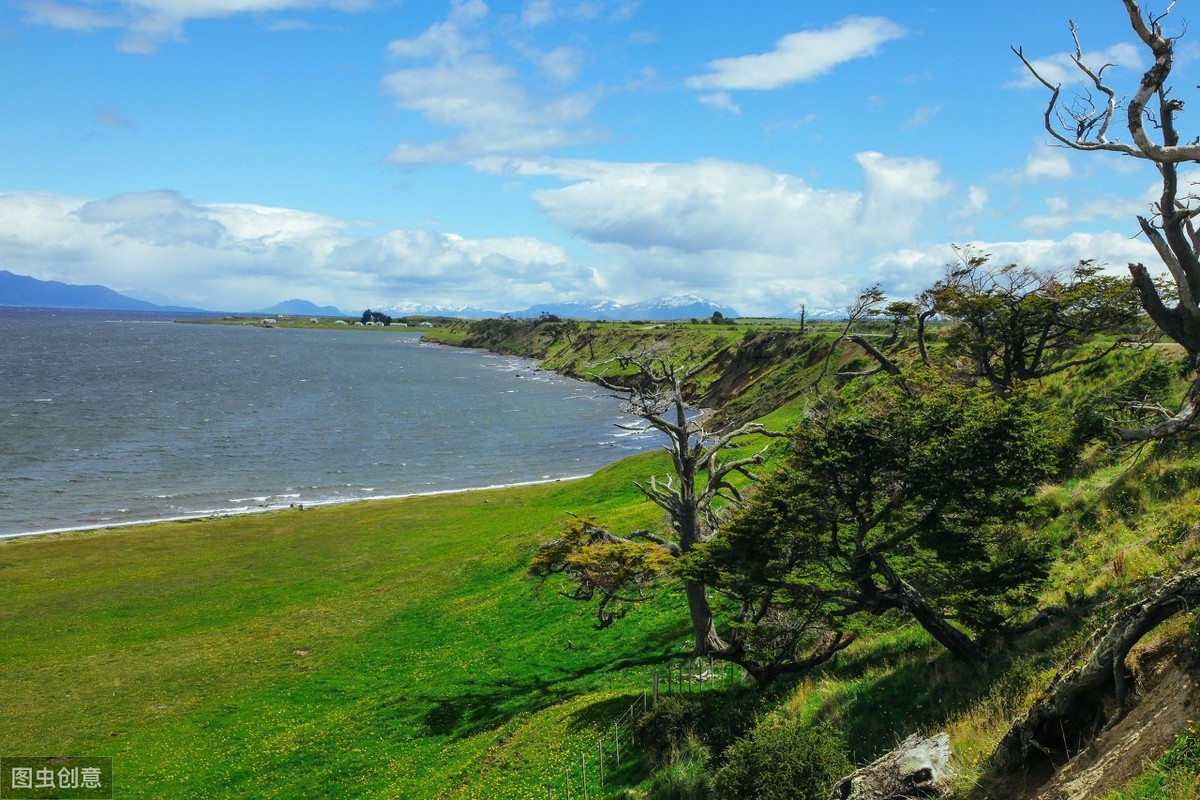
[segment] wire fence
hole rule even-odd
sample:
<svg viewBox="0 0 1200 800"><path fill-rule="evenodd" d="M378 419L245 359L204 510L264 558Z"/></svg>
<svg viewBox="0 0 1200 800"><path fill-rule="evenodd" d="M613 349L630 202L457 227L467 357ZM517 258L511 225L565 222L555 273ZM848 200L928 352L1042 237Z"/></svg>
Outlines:
<svg viewBox="0 0 1200 800"><path fill-rule="evenodd" d="M595 746L580 749L577 761L574 756L569 759L560 777L545 784L547 800L589 800L600 797L623 762L635 757L634 750L637 746L638 721L657 705L659 697L663 695L698 692L735 686L743 682L744 672L735 665L698 658L670 663L653 671L650 688L642 691L611 726L597 738Z"/></svg>

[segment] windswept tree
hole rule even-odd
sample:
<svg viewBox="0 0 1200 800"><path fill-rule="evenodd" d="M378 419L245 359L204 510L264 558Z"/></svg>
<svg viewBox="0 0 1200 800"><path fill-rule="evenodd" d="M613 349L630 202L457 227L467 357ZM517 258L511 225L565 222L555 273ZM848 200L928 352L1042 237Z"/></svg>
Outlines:
<svg viewBox="0 0 1200 800"><path fill-rule="evenodd" d="M1137 0L1121 0L1131 27L1154 61L1125 100L1106 76L1112 64L1097 65L1086 61L1075 24L1069 25L1075 48L1072 56L1081 84L1064 96L1063 85L1049 81L1019 47L1012 48L1029 71L1050 93L1043 117L1045 130L1060 145L1077 151L1121 154L1154 165L1161 179L1161 191L1148 214L1138 216L1139 228L1153 246L1171 278L1160 284L1142 262L1127 265L1142 305L1156 326L1187 351L1196 375L1180 409L1158 408L1159 420L1142 428L1122 431L1123 439L1136 441L1166 437L1194 427L1200 417L1200 235L1194 222L1200 211L1200 200L1180 174L1180 166L1200 162L1200 138L1180 135L1176 120L1185 103L1174 95L1171 76L1178 37L1166 34L1163 24L1176 3L1169 3L1163 14L1146 14ZM1119 139L1121 127L1129 136L1128 142Z"/></svg>
<svg viewBox="0 0 1200 800"><path fill-rule="evenodd" d="M674 474L636 484L641 492L664 511L669 528L659 533L641 530L621 537L587 519L567 523L562 536L541 546L532 563L530 573L544 580L557 574L566 577L570 589L562 593L574 599L597 602L599 627L605 627L625 614L631 605L648 597L650 587L673 572L667 566L712 538L720 523L719 503L739 501L742 496L734 476L753 482L752 468L764 462L770 444L747 455L730 456L731 450L753 435L775 435L756 422L710 429L710 418L689 409L685 400L685 387L695 373L658 354L646 353L614 359L625 377L597 378L600 383L625 400L625 410L639 418L639 423L625 427L638 431L656 430L666 437ZM728 647L718 631L705 584L684 575L682 582L694 637L694 654L721 657Z"/></svg>
<svg viewBox="0 0 1200 800"><path fill-rule="evenodd" d="M948 267L946 275L921 295L922 311L916 315L922 356L927 364L932 361L924 340L925 322L932 315L951 324L944 335L944 354L951 368L966 380L982 379L999 392L1006 395L1021 381L1034 380L1101 360L1117 348L1144 340L1146 332L1136 330L1141 314L1137 293L1121 278L1103 274L1100 266L1085 260L1068 270L1039 270L1014 264L995 266L988 255L957 249L961 263ZM1096 340L1099 334L1113 334L1105 345Z"/></svg>
<svg viewBox="0 0 1200 800"><path fill-rule="evenodd" d="M833 397L815 405L793 435L792 449L778 472L762 484L744 508L693 561L698 575L740 605L741 640L747 649L772 648L792 637L853 628L855 619L894 613L909 615L959 659L977 663L985 657L976 635L994 630L1026 600L1045 575L1045 552L1015 528L1036 486L1052 472L1054 448L1048 425L1022 397L1005 398L985 389L956 386L912 376L904 385L882 380L851 404Z"/></svg>

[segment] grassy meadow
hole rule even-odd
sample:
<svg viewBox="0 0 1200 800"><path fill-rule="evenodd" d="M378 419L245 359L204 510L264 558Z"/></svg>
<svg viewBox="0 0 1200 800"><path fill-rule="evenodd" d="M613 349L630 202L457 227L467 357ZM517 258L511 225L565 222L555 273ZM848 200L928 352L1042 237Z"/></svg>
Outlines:
<svg viewBox="0 0 1200 800"><path fill-rule="evenodd" d="M534 544L553 536L565 509L599 515L620 526L654 523L655 508L639 500L630 482L660 460L654 455L630 459L585 480L500 490L451 494L10 540L0 543L5 602L0 607L0 754L112 756L118 797L545 797L544 787L648 684L653 668L688 648L682 616L669 612L670 598L641 611L637 624L591 631L591 609L539 593L524 575Z"/></svg>

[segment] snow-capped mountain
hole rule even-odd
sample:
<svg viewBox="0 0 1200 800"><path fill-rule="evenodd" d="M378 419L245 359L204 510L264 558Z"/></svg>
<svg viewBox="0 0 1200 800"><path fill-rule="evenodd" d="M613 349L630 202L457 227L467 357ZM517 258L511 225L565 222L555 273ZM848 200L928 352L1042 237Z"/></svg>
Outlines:
<svg viewBox="0 0 1200 800"><path fill-rule="evenodd" d="M627 305L608 300L585 302L543 303L507 312L509 316L516 318L536 318L546 313L568 319L625 321L632 320L670 320L696 318L709 319L716 311L729 318L740 316L737 311L731 307L711 302L695 294L665 297ZM418 315L466 318L489 318L503 316L500 312L468 306L428 305L407 301L402 301L380 310L394 316Z"/></svg>
<svg viewBox="0 0 1200 800"><path fill-rule="evenodd" d="M423 304L411 301L402 301L385 308L375 309L393 316L433 316L472 319L492 318L501 316L501 312L463 305L457 306Z"/></svg>
<svg viewBox="0 0 1200 800"><path fill-rule="evenodd" d="M626 305L606 300L589 303L582 302L535 305L523 310L511 312L511 316L525 318L536 317L546 313L572 319L626 321L631 320L670 320L696 318L709 319L714 312L719 312L725 317L738 317L738 312L731 307L714 303L694 294L659 298Z"/></svg>
<svg viewBox="0 0 1200 800"><path fill-rule="evenodd" d="M847 315L847 308L831 308L805 307L804 314L805 318L809 320L823 320L846 319ZM778 318L789 319L799 319L801 315L801 310L798 305L790 310L773 315Z"/></svg>
<svg viewBox="0 0 1200 800"><path fill-rule="evenodd" d="M644 301L626 306L622 311L626 319L668 319L709 318L717 311L724 317L731 318L741 316L734 308L713 302L694 294L687 295L670 296L652 300Z"/></svg>

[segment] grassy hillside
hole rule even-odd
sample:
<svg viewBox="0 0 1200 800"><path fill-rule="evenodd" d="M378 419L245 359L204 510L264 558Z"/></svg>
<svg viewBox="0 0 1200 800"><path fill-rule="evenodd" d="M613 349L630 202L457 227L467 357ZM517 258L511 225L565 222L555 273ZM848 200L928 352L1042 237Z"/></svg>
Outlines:
<svg viewBox="0 0 1200 800"><path fill-rule="evenodd" d="M605 631L593 630L594 609L537 589L524 574L536 544L553 537L568 512L594 516L618 532L660 523L659 511L638 495L632 482L668 469L662 453L630 458L582 481L4 541L0 545L5 600L0 610L0 754L113 756L120 797L264 797L539 798L651 680L652 671L691 649L681 598L665 593ZM1048 630L1018 639L981 673L956 664L917 627L903 623L861 640L827 666L736 703L764 721L778 714L844 735L850 760L862 764L913 731L950 730L959 768L958 792L967 797L988 779L986 756L1014 717L1023 711L1103 616L1129 598L1137 582L1192 558L1200 544L1200 453L1187 441L1133 450L1098 441L1064 480L1041 490L1035 523L1049 531L1057 556L1042 604L1087 596L1095 601ZM495 342L471 341L464 325L437 334L450 340L546 358L546 365L582 375L592 364L640 345L678 347L708 364L694 388L698 398L738 395L734 413L774 409L767 420L778 428L794 422L834 335L831 328L802 336L795 327L598 325L591 343L535 323L494 329ZM1155 352L1118 352L1106 366L1043 385L1046 402L1065 403L1143 380ZM1121 797L1196 797L1178 790L1200 770L1194 739L1183 719L1166 723L1182 742ZM601 797L654 797L645 750L632 751ZM1157 632L1149 643L1190 665L1198 626L1181 619ZM705 695L718 710L735 703L714 691Z"/></svg>
<svg viewBox="0 0 1200 800"><path fill-rule="evenodd" d="M645 323L575 322L535 320L486 320L471 322L463 321L425 335L431 341L486 349L540 360L545 368L585 380L594 375L619 376L622 367L613 360L622 355L670 351L673 358L695 370L688 398L698 406L715 409L740 421L761 417L802 396L813 383L841 330L841 323L798 324L786 321L741 320L720 324L701 322ZM854 358L853 350L840 348L833 355L838 364Z"/></svg>

